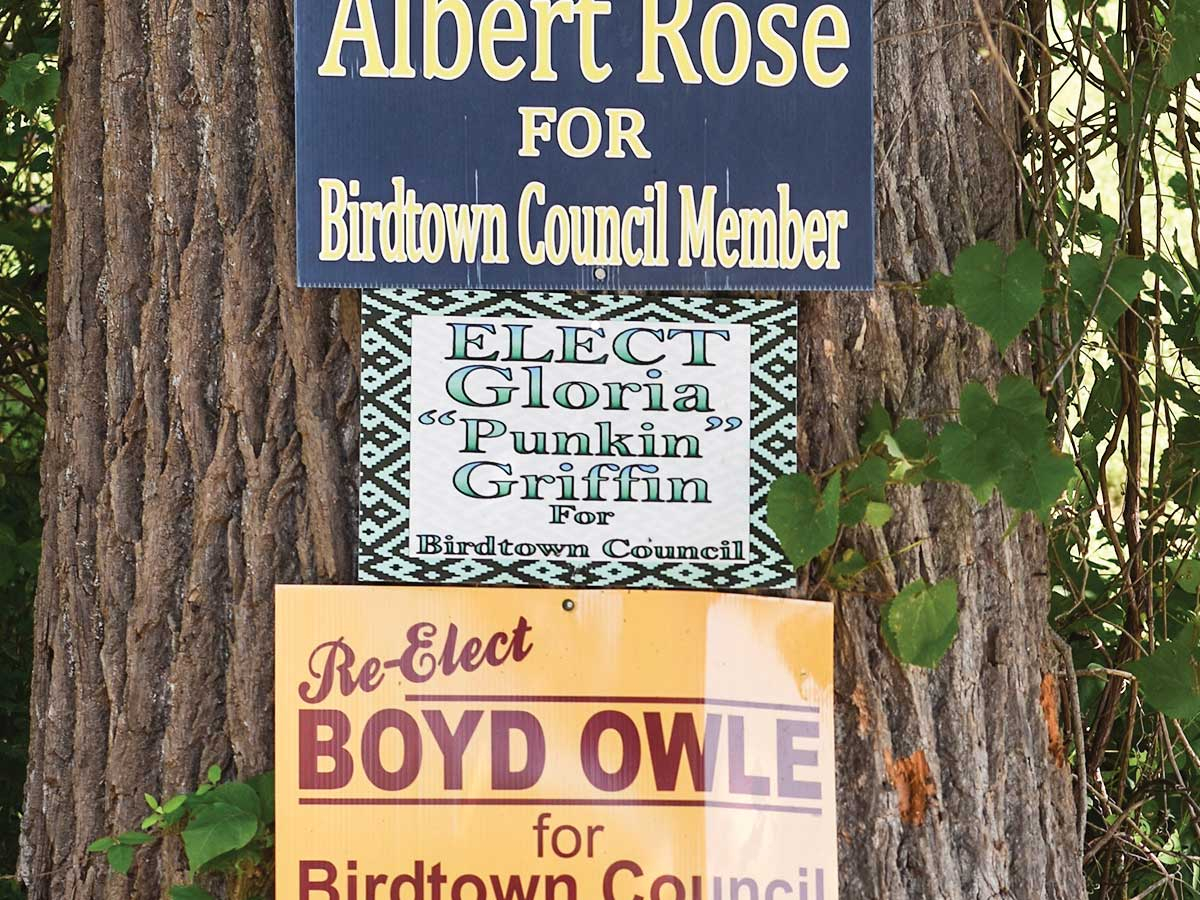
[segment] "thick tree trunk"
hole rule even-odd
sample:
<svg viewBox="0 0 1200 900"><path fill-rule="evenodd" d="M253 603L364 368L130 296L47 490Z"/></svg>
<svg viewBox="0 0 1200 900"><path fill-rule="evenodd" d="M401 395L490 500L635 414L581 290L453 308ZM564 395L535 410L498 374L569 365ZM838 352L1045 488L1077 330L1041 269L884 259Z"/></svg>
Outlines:
<svg viewBox="0 0 1200 900"><path fill-rule="evenodd" d="M351 581L355 518L357 304L353 295L301 292L294 287L290 11L281 0L110 0L102 4L65 0L50 319L52 381L44 471L45 546L37 611L31 759L21 869L33 900L158 897L175 860L144 859L129 878L112 875L83 849L93 838L139 820L143 794L193 786L202 767L217 761L248 774L271 766L271 590L275 581ZM1070 774L1062 763L1057 686L1061 664L1044 636L1048 591L1043 533L1027 522L1005 540L1010 519L996 502L979 509L964 492L943 485L896 495L897 517L885 530L855 536L873 559L903 550L881 575L880 591L919 576L960 579L962 634L947 661L932 675L897 666L879 642L876 598L838 596L839 801L842 891L845 898L1079 898L1083 894ZM961 384L1003 370L985 339L947 314L925 311L892 283L921 279L977 237L1013 238L1017 186L1000 132L1016 128L996 67L978 56L979 32L952 23L975 20L973 0L881 0L877 9L878 185L882 287L872 296L813 296L800 301L801 463L818 470L853 453L861 414L877 398L895 412L937 418L953 407ZM990 124L975 115L973 90Z"/></svg>

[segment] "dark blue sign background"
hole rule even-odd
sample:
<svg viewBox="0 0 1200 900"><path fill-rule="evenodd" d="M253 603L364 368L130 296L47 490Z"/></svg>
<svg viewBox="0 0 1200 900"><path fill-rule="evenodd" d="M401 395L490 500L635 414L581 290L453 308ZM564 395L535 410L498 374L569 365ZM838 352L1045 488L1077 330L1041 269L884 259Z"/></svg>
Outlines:
<svg viewBox="0 0 1200 900"><path fill-rule="evenodd" d="M805 75L801 44L805 21L817 2L799 0L797 28L778 27L801 56L795 80L787 87L766 87L755 80L755 63L761 60L778 72L780 60L758 39L756 22L768 0L742 0L754 35L749 73L732 87L714 84L705 76L699 49L701 22L714 0L697 0L683 34L704 84L682 84L665 41L659 43L664 84L639 84L635 79L642 66L641 0L612 0L612 14L597 18L596 59L614 70L603 84L591 84L580 74L578 24L555 24L553 50L557 82L531 82L535 48L532 10L526 43L499 44L502 61L523 54L528 66L513 82L491 80L478 59L478 23L487 0L468 0L475 23L474 59L464 76L451 82L422 77L422 0L411 0L411 59L417 78L362 78L357 72L365 62L361 43L347 42L341 53L345 77L319 77L339 0L296 0L296 103L298 276L303 286L579 289L869 289L873 282L874 238L870 4L864 0L836 0L849 23L850 49L821 49L820 62L828 72L844 61L849 73L835 88L816 88ZM509 264L425 263L320 261L321 203L318 179L359 180L359 200L390 201L394 176L402 176L424 203L500 203L508 210ZM791 184L791 206L798 210L847 210L847 225L839 238L840 269L713 268L679 267L680 185L718 187L716 207L777 209L779 183ZM670 204L667 267L530 265L523 261L517 238L518 198L531 180L545 182L548 204L642 206L644 185L665 180ZM602 148L588 159L572 159L558 149L554 127L538 158L521 158L521 106L590 107L603 118L606 107L633 107L646 116L643 140L653 158L607 159ZM384 64L395 61L393 0L373 0ZM727 18L718 32L718 60L728 69L734 56L733 30ZM452 16L442 20L442 60L450 62L454 54ZM659 15L666 21L675 10L672 0L661 0ZM542 237L539 216L533 240Z"/></svg>

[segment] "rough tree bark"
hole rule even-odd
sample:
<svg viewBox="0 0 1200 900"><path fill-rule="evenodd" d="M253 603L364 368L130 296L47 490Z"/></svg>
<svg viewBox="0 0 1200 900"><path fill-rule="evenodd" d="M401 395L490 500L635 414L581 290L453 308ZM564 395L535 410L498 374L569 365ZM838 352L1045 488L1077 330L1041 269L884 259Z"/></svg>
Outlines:
<svg viewBox="0 0 1200 900"><path fill-rule="evenodd" d="M272 584L353 579L357 427L357 307L354 295L298 291L294 285L291 19L286 0L64 0L52 274L49 308L51 389L44 471L45 544L37 608L32 743L21 864L32 900L156 897L178 860L145 856L130 877L113 876L83 849L93 838L139 819L143 794L189 787L214 760L246 774L271 767ZM1062 762L1056 680L1060 664L1044 637L1047 596L1044 536L1029 522L1003 540L1010 521L996 502L980 509L961 490L941 486L896 494L897 518L883 531L855 536L874 558L921 541L885 571L880 590L918 576L960 579L962 635L944 665L932 676L896 665L879 643L877 599L837 596L841 885L845 898L1080 898L1083 894L1070 776ZM817 471L853 452L862 411L879 397L896 413L937 417L953 406L962 383L1003 371L986 340L949 314L926 311L888 283L914 281L947 264L959 248L979 237L1013 239L1017 186L998 129L1012 133L1016 118L993 64L980 59L973 0L878 0L876 53L880 288L874 295L804 297L800 303L801 463ZM989 116L976 116L972 91Z"/></svg>

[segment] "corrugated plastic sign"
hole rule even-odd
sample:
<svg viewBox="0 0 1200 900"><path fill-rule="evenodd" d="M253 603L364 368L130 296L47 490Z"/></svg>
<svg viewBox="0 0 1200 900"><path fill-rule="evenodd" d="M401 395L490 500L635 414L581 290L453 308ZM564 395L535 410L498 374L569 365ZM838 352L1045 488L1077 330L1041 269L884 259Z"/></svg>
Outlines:
<svg viewBox="0 0 1200 900"><path fill-rule="evenodd" d="M832 604L702 592L533 590L512 588L280 587L276 611L277 897L294 900L833 900L837 897L833 714Z"/></svg>
<svg viewBox="0 0 1200 900"><path fill-rule="evenodd" d="M678 0L296 0L297 274L305 286L533 289L869 289L873 281L872 22L867 0L793 2Z"/></svg>

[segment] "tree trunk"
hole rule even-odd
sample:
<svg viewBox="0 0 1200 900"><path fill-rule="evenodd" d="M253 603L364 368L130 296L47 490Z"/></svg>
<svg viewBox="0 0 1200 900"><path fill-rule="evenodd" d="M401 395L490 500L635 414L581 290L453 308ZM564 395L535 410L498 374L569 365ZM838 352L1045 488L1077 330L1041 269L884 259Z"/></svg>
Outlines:
<svg viewBox="0 0 1200 900"><path fill-rule="evenodd" d="M294 285L291 8L272 0L108 0L103 4L64 0L49 332L51 385L43 481L45 540L35 628L34 719L21 866L32 900L159 897L179 861L143 853L130 877L116 876L84 849L93 838L139 821L144 795L188 788L213 761L247 775L271 766L272 585L278 582L352 581L355 527L358 308L355 295L299 291ZM897 517L886 529L854 536L872 559L899 552L879 581L881 592L916 577L958 577L962 602L961 637L934 674L899 667L879 641L876 597L837 596L841 885L845 898L1080 898L1083 894L1071 777L1064 764L1057 687L1062 665L1044 636L1048 595L1044 534L1028 521L1004 539L1010 520L996 501L981 509L960 489L940 485L896 494ZM804 297L800 302L801 465L818 471L854 452L861 413L877 398L904 415L943 417L967 379L992 378L1003 369L985 338L947 313L923 310L896 283L922 279L977 237L1014 238L1017 184L1003 138L1014 133L1016 118L995 65L978 57L979 31L952 24L975 20L973 0L881 0L876 15L878 205L881 288L873 295ZM976 116L972 90L988 115Z"/></svg>

